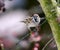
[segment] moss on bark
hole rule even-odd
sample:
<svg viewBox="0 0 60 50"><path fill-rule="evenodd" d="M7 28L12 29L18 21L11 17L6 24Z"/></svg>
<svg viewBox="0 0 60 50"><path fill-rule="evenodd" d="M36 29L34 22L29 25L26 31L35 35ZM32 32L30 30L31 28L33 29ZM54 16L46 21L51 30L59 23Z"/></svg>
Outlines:
<svg viewBox="0 0 60 50"><path fill-rule="evenodd" d="M56 42L58 49L59 50L60 50L60 27L57 21L56 22L57 15L56 8L53 4L51 0L39 0L40 3L44 12L46 16L46 19L50 25L52 32Z"/></svg>

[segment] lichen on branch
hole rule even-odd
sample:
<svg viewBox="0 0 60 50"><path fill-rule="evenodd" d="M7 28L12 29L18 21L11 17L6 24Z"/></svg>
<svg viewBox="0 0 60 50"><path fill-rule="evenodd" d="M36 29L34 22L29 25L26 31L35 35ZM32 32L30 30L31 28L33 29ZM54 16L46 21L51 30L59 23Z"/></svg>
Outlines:
<svg viewBox="0 0 60 50"><path fill-rule="evenodd" d="M57 21L56 22L57 14L57 13L55 5L53 5L52 0L39 0L39 1L44 12L46 16L46 20L47 20L50 26L55 40L57 45L58 50L60 50L60 27Z"/></svg>

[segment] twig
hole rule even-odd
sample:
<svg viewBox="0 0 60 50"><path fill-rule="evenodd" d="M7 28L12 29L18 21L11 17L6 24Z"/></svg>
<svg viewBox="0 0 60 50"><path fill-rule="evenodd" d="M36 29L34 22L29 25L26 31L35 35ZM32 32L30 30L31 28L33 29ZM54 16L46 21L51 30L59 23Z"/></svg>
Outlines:
<svg viewBox="0 0 60 50"><path fill-rule="evenodd" d="M43 48L42 50L46 50L44 49L46 48L49 43L50 45L50 42L52 42L54 38L53 38L49 40Z"/></svg>

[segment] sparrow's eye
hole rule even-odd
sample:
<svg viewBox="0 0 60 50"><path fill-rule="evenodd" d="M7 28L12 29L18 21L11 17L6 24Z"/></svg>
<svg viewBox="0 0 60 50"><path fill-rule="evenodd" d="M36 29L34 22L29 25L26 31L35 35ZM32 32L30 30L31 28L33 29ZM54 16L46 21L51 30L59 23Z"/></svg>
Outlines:
<svg viewBox="0 0 60 50"><path fill-rule="evenodd" d="M38 16L34 16L35 23L36 22L38 22L37 17Z"/></svg>

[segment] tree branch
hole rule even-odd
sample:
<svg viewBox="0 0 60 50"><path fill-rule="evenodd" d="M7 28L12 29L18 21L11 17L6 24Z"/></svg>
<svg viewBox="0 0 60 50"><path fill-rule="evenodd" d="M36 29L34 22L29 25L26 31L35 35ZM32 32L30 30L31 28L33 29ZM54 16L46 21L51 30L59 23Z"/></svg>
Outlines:
<svg viewBox="0 0 60 50"><path fill-rule="evenodd" d="M60 50L60 27L56 20L57 16L56 8L53 4L51 0L39 0L40 3L44 12L46 16L46 19L50 25L52 32L56 42L58 49L59 50Z"/></svg>

